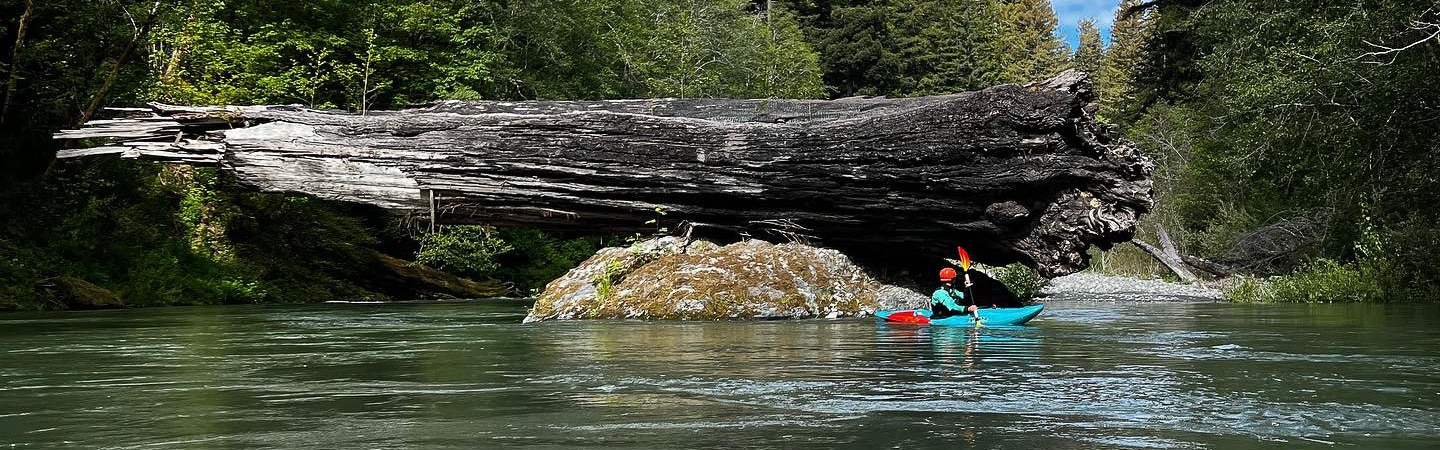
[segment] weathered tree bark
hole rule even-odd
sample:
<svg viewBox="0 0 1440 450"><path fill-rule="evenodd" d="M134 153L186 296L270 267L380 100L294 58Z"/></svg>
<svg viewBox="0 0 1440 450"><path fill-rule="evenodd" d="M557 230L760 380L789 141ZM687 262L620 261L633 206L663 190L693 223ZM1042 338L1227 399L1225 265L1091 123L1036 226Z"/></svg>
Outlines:
<svg viewBox="0 0 1440 450"><path fill-rule="evenodd" d="M1152 162L1093 118L1094 95L1084 74L1068 72L1052 80L944 96L902 99L856 98L831 101L791 100L656 100L501 102L446 102L427 108L360 115L283 106L194 108L152 104L157 116L91 122L88 128L58 133L60 139L111 138L117 144L63 152L61 158L107 153L189 164L218 164L242 183L262 190L296 192L411 212L428 211L428 191L441 193L442 221L507 224L556 229L621 232L655 231L654 218L673 229L680 221L749 233L779 233L866 256L938 260L963 244L977 261L995 264L1023 261L1050 277L1084 269L1088 246L1125 242L1133 236L1137 216L1150 208Z"/></svg>

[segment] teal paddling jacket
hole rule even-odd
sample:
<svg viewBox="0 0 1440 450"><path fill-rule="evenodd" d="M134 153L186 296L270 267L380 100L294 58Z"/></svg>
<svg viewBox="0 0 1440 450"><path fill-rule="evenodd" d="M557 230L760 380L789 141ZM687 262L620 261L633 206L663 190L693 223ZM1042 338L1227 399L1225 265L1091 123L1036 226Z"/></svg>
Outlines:
<svg viewBox="0 0 1440 450"><path fill-rule="evenodd" d="M964 298L964 293L941 286L932 295L932 310L934 305L942 304L952 311L958 313L964 313L966 306L960 304L958 301Z"/></svg>

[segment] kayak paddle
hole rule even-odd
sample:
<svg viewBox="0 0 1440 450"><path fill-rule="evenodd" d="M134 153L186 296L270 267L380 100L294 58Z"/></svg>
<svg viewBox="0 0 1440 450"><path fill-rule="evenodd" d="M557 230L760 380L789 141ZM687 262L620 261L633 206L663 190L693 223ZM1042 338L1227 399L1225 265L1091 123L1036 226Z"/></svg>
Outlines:
<svg viewBox="0 0 1440 450"><path fill-rule="evenodd" d="M975 321L977 327L982 326L981 320L978 314L978 303L975 299L971 287L971 281L968 272L971 262L970 257L963 247L957 247L964 276L966 294L971 302L977 309L976 311L972 311L972 316Z"/></svg>

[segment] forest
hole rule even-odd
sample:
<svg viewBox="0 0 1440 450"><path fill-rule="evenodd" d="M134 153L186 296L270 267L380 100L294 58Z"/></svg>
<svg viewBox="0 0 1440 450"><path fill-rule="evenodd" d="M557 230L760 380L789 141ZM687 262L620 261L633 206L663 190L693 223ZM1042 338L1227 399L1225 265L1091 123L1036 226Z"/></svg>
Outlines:
<svg viewBox="0 0 1440 450"><path fill-rule="evenodd" d="M104 115L103 107L135 107L151 101L190 105L291 104L356 112L413 107L444 99L527 100L650 98L838 98L861 95L900 97L942 94L1041 79L1071 68L1088 72L1101 96L1099 114L1157 161L1156 210L1141 223L1142 240L1166 229L1182 252L1218 262L1246 275L1226 293L1235 301L1440 301L1440 232L1429 224L1439 218L1440 112L1440 3L1414 0L1358 1L1123 0L1113 18L1107 45L1096 20L1083 21L1077 49L1057 37L1058 19L1049 0L589 0L138 1L17 0L1 5L4 91L0 113L0 309L59 309L94 306L90 292L133 306L407 298L419 294L528 295L619 236L555 235L530 229L449 225L435 230L364 207L241 189L219 171L104 158L56 161L53 133ZM1163 276L1157 265L1133 247L1123 246L1091 255L1095 270L1137 276Z"/></svg>

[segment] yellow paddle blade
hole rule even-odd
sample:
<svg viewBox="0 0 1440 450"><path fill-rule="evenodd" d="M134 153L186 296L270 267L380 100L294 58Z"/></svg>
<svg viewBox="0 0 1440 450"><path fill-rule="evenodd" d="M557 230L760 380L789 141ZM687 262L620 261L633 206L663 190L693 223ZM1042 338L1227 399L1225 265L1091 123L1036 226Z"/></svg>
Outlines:
<svg viewBox="0 0 1440 450"><path fill-rule="evenodd" d="M971 264L971 261L967 251L961 247L957 247L957 248L961 263L962 269L967 272Z"/></svg>

